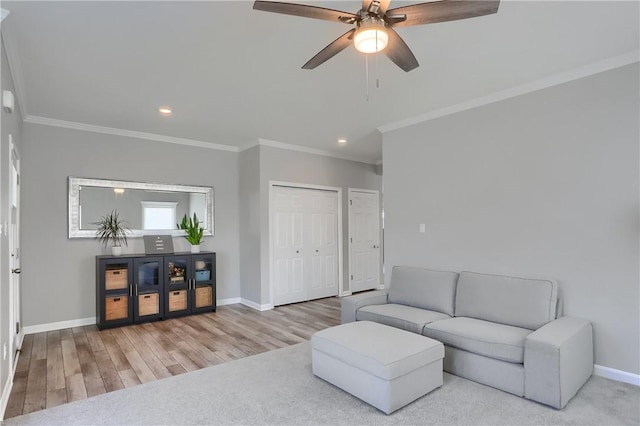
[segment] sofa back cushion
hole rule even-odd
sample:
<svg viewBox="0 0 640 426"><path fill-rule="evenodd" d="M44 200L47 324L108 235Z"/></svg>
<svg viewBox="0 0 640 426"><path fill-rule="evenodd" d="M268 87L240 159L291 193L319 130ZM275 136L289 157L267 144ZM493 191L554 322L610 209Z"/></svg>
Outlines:
<svg viewBox="0 0 640 426"><path fill-rule="evenodd" d="M555 318L557 298L557 284L551 280L528 279L468 272L461 272L458 282L456 295L455 312L455 317L468 317L535 330Z"/></svg>
<svg viewBox="0 0 640 426"><path fill-rule="evenodd" d="M422 268L401 266L394 266L392 272L391 281L388 293L388 303L402 304L444 313L453 317L454 311L454 303L458 274L454 272L435 271Z"/></svg>

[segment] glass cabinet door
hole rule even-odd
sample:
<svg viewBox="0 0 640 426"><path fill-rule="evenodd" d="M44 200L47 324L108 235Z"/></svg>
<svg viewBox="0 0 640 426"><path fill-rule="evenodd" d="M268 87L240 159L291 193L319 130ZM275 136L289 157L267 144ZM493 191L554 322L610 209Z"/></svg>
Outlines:
<svg viewBox="0 0 640 426"><path fill-rule="evenodd" d="M215 253L209 254L196 254L192 255L192 263L194 271L194 282L193 287L194 291L193 308L193 312L202 311L210 311L215 310L216 304L215 286L216 278Z"/></svg>
<svg viewBox="0 0 640 426"><path fill-rule="evenodd" d="M160 318L162 315L162 304L163 296L162 292L164 277L162 273L163 267L163 257L146 257L142 258L134 259L135 298L134 309L134 319L137 321L143 321Z"/></svg>
<svg viewBox="0 0 640 426"><path fill-rule="evenodd" d="M132 289L132 263L130 259L100 259L98 262L98 281L99 285L97 289L98 295L98 313L97 324L99 328L121 325L132 322L133 316L133 306L131 301Z"/></svg>
<svg viewBox="0 0 640 426"><path fill-rule="evenodd" d="M189 256L165 256L164 260L165 286L165 317L170 317L188 313L190 309L190 296L192 268Z"/></svg>

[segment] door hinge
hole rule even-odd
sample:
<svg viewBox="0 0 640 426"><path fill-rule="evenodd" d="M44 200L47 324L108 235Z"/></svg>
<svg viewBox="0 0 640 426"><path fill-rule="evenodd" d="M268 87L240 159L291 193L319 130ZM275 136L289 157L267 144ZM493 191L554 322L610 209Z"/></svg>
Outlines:
<svg viewBox="0 0 640 426"><path fill-rule="evenodd" d="M353 280L353 275L352 276L351 274L350 279Z"/></svg>
<svg viewBox="0 0 640 426"><path fill-rule="evenodd" d="M352 200L349 200L350 204L351 206L352 204Z"/></svg>
<svg viewBox="0 0 640 426"><path fill-rule="evenodd" d="M18 322L16 322L16 332L14 333L19 334L20 330L20 323Z"/></svg>
<svg viewBox="0 0 640 426"><path fill-rule="evenodd" d="M351 244L353 241L353 239L351 237L350 240Z"/></svg>

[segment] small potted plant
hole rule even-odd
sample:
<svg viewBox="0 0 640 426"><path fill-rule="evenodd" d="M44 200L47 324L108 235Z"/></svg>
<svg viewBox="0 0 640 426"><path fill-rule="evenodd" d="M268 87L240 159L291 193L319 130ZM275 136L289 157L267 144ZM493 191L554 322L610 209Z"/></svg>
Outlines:
<svg viewBox="0 0 640 426"><path fill-rule="evenodd" d="M186 232L185 238L191 245L191 253L200 253L200 243L201 243L204 231L204 228L200 226L196 213L194 213L193 218L189 218L186 213L183 218L181 223L176 224L177 228Z"/></svg>
<svg viewBox="0 0 640 426"><path fill-rule="evenodd" d="M113 210L108 214L102 217L98 222L94 222L93 224L98 226L96 233L96 238L100 240L106 248L110 241L112 244L112 255L119 256L122 254L122 245L127 245L127 232L131 231L124 221L120 219L117 210Z"/></svg>

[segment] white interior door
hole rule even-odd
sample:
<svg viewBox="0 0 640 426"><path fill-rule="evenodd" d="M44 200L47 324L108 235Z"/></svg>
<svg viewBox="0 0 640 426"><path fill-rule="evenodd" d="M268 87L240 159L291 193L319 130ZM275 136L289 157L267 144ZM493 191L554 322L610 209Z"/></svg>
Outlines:
<svg viewBox="0 0 640 426"><path fill-rule="evenodd" d="M380 242L380 220L379 193L374 191L349 189L349 255L350 269L349 273L351 292L355 292L378 288L381 283Z"/></svg>
<svg viewBox="0 0 640 426"><path fill-rule="evenodd" d="M21 303L20 274L21 270L20 243L20 167L19 154L10 136L11 175L10 198L10 214L9 243L11 280L10 287L10 334L12 338L10 341L10 353L13 361L21 343L22 332L20 323L21 313L20 309Z"/></svg>
<svg viewBox="0 0 640 426"><path fill-rule="evenodd" d="M337 222L337 206L338 200L336 191L309 191L310 203L310 244L306 252L309 253L311 266L308 278L308 300L334 296L338 294Z"/></svg>
<svg viewBox="0 0 640 426"><path fill-rule="evenodd" d="M338 251L337 212L338 198L336 192L320 190L274 186L272 192L272 228L271 245L273 265L274 306L333 296L338 294Z"/></svg>

